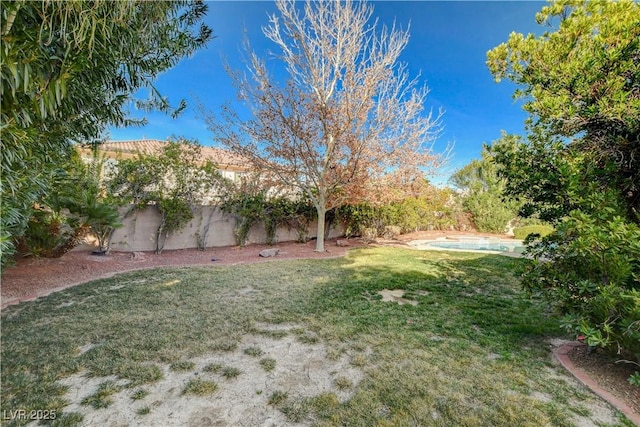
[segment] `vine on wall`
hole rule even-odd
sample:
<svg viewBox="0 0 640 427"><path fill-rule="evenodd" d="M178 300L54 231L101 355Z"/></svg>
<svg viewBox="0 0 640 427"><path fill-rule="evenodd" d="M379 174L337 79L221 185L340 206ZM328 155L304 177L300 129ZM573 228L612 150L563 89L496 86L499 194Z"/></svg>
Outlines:
<svg viewBox="0 0 640 427"><path fill-rule="evenodd" d="M170 139L159 154L150 154L139 152L134 159L121 159L108 176L107 183L109 192L117 197L122 205L132 204L133 209L141 209L151 204L156 205L161 215L161 220L156 232L156 253L161 253L167 240L175 232L183 228L194 216L194 212L199 206L217 202L220 196L229 185L228 180L222 177L214 163L209 160L202 160L201 147L197 141L182 138L178 139Z"/></svg>

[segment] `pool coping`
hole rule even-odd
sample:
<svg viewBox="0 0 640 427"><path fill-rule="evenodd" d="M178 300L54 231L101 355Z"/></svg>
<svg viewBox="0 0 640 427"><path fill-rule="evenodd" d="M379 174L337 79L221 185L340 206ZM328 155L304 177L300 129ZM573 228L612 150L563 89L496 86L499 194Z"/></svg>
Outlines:
<svg viewBox="0 0 640 427"><path fill-rule="evenodd" d="M519 242L522 247L522 240L518 240L506 238L491 237L463 236L448 237L441 237L434 239L413 240L406 243L408 246L418 250L442 251L476 253L491 254L496 254L514 257L521 257L522 253L510 251L503 251L478 249L456 248L441 248L443 247L430 246L430 243L455 242L458 241L486 241L489 243L501 243L503 242L511 246Z"/></svg>

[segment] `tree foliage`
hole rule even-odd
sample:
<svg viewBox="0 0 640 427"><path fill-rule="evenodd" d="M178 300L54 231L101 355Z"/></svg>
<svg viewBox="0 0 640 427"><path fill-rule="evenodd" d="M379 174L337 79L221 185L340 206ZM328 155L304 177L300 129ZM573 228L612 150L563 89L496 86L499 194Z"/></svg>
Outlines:
<svg viewBox="0 0 640 427"><path fill-rule="evenodd" d="M588 178L601 188L615 188L626 207L625 217L636 223L640 222L640 4L632 1L587 1L561 0L543 8L536 18L539 23L552 25L558 19L557 29L538 37L513 33L507 42L489 51L487 64L497 80L506 78L520 85L514 96L525 100L524 109L530 113L529 128L533 137L531 155L539 160L549 154L550 162L543 161L537 164L550 168L539 173L557 175L555 169L570 168L562 154L569 151L568 156L579 170L588 173ZM551 198L556 190L551 182L545 192Z"/></svg>
<svg viewBox="0 0 640 427"><path fill-rule="evenodd" d="M472 215L472 219L478 231L484 232L503 233L510 222L516 218L518 214L519 202L505 195L506 179L498 175L498 168L489 147L484 146L481 159L475 159L453 174L450 179L450 183L462 192L463 203L464 209ZM514 138L504 134L503 138Z"/></svg>
<svg viewBox="0 0 640 427"><path fill-rule="evenodd" d="M104 188L100 182L103 160L96 155L87 161L82 160L76 151L69 159L58 165L51 178L52 187L57 189L43 196L33 209L24 234L19 240L21 252L32 256L59 257L79 244L89 232L98 238L100 250L108 250L109 239L112 231L121 225L117 207L104 192Z"/></svg>
<svg viewBox="0 0 640 427"><path fill-rule="evenodd" d="M153 87L153 81L159 74L202 47L211 37L211 29L199 23L206 11L206 5L198 1L132 1L104 2L74 1L2 1L2 37L0 85L2 135L0 160L2 176L1 239L3 261L12 249L12 240L23 233L34 202L50 189L52 169L69 157L73 141L85 143L99 139L108 124L125 126L140 122L128 118L128 107L134 93L141 88L150 88L151 99L138 103L140 107L177 113L185 106L182 101L175 110Z"/></svg>
<svg viewBox="0 0 640 427"><path fill-rule="evenodd" d="M527 124L529 132L525 141L507 141L494 147L493 153L507 182L506 190L509 195L528 199L522 210L523 215L539 214L541 218L555 223L555 232L542 239L531 242L530 253L534 259L524 276L525 286L532 292L542 292L565 314L568 327L586 336L589 344L629 352L640 360L640 187L640 4L630 1L570 1L560 0L545 6L537 16L538 22L551 25L558 19L557 28L540 36L512 34L508 41L488 53L488 65L497 80L507 78L521 86L514 96L525 100L524 108L531 114Z"/></svg>
<svg viewBox="0 0 640 427"><path fill-rule="evenodd" d="M422 230L448 230L452 229L465 230L469 226L468 219L464 213L458 197L455 192L448 188L440 189L430 185L425 185L421 192L405 198L384 203L374 204L369 203L347 204L337 209L337 217L345 227L346 236L357 235L363 235L365 229L374 229L378 235L384 235L389 227L398 227L401 233L405 233Z"/></svg>
<svg viewBox="0 0 640 427"><path fill-rule="evenodd" d="M317 251L324 251L325 214L329 210L348 202L355 202L386 194L384 187L391 182L402 183L408 186L416 179L422 179L422 168L435 166L440 159L431 152L431 144L438 130L438 118L424 111L427 89L409 76L406 65L397 60L408 42L409 34L394 27L378 29L376 22L371 23L373 8L364 2L313 2L278 1L279 16L273 15L264 31L265 36L278 47L277 57L288 74L282 82L271 72L269 65L247 46L247 74L230 71L240 99L250 109L252 117L246 121L238 111L227 108L220 114L208 113L207 122L216 139L292 189L302 192L315 206L318 216L318 230Z"/></svg>
<svg viewBox="0 0 640 427"><path fill-rule="evenodd" d="M156 205L161 215L161 221L156 231L156 252L161 254L165 243L172 233L184 227L193 217L194 210L199 206L219 201L221 195L225 193L228 182L218 171L216 165L209 160L202 161L201 148L197 141L180 138L169 140L160 153L147 153L139 152L134 159L120 159L106 174L106 184L108 192L116 198L121 206L131 206L124 215L126 216L136 210L145 208L150 204Z"/></svg>

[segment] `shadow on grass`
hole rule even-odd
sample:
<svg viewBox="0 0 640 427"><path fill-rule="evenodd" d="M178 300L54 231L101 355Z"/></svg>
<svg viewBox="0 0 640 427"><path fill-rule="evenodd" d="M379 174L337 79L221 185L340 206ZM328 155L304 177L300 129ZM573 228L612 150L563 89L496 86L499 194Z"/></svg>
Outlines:
<svg viewBox="0 0 640 427"><path fill-rule="evenodd" d="M301 324L300 337L318 336L334 357L346 354L368 374L350 401L312 410L310 416L329 425L555 425L571 425L571 414L585 411L576 401L586 400L579 390L549 373L548 350L543 343L544 337L558 333L557 322L548 317L543 305L524 296L513 272L526 261L494 255L427 252L389 248L355 249L342 259L285 261L243 266L163 269L127 273L68 289L34 302L23 303L2 311L2 363L3 409L63 410L65 389L56 380L80 371L95 377L116 376L131 388L156 381L162 376L161 366L203 355L234 350L244 335L258 332L258 324ZM384 289L404 289L408 298L419 302L416 306L382 302L378 292ZM545 398L530 398L534 390Z"/></svg>
<svg viewBox="0 0 640 427"><path fill-rule="evenodd" d="M533 340L540 341L547 335L558 335L558 324L545 310L544 305L527 297L521 289L514 272L526 261L497 255L465 254L448 255L444 252L424 252L411 251L399 254L397 249L382 249L377 251L361 250L352 252L341 264L342 280L330 282L310 296L311 307L290 307L290 311L314 311L320 317L335 316L359 328L349 333L369 332L386 328L392 331L405 330L453 338L461 338L489 347L498 352L508 352ZM382 302L378 292L384 289L403 289L406 297L419 302L416 306Z"/></svg>

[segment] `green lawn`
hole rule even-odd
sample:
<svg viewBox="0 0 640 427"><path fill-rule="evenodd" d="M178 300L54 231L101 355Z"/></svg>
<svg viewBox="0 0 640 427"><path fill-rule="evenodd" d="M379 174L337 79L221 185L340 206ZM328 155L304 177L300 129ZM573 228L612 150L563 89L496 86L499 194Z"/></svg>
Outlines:
<svg viewBox="0 0 640 427"><path fill-rule="evenodd" d="M603 405L552 363L547 340L559 333L557 322L551 319L542 304L529 300L521 291L513 272L523 260L491 255L376 248L353 250L343 259L287 261L225 267L195 267L129 273L75 287L36 301L9 307L2 314L2 408L4 416L17 409L56 410L56 425L76 425L87 411L104 410L118 393L127 393L142 426L155 409L147 394L167 375L193 375L180 394L192 399L203 399L224 392L225 384L242 381L251 362L273 378L282 361L270 354L268 347L241 347L246 336L267 336L274 340L294 339L305 345L326 348L327 359L349 358L351 366L363 374L357 383L333 371L335 391L304 397L289 390L255 391L268 407L288 420L312 425L381 426L572 426L590 419L594 425L632 425L621 417L612 423L598 422L591 408ZM100 384L82 399L81 410L62 412L69 399L61 379L80 373ZM419 302L415 306L381 301L378 290L405 289L405 298ZM204 356L238 354L245 363L197 365ZM348 399L337 399L337 394L348 391ZM9 425L27 422L4 420Z"/></svg>

